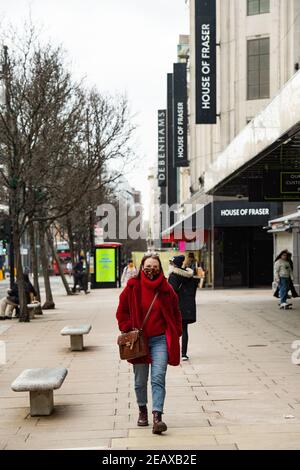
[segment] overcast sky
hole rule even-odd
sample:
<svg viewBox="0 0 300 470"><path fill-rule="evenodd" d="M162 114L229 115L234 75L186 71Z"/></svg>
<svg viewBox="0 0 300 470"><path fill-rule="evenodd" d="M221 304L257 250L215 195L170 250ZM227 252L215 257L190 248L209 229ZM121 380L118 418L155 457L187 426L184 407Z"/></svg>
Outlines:
<svg viewBox="0 0 300 470"><path fill-rule="evenodd" d="M139 156L140 164L128 177L131 186L143 191L143 202L147 206L149 200L146 194L148 168L156 162L157 142L156 114L159 108L165 107L166 95L166 74L172 71L172 65L176 60L177 45L180 34L188 34L188 9L185 0L14 0L0 0L0 17L14 24L22 24L31 11L32 20L43 26L43 34L53 42L64 46L72 60L74 73L79 77L85 76L89 84L96 85L101 92L126 92L129 100L132 113L136 115L135 120L138 127L137 136L138 142L136 150Z"/></svg>

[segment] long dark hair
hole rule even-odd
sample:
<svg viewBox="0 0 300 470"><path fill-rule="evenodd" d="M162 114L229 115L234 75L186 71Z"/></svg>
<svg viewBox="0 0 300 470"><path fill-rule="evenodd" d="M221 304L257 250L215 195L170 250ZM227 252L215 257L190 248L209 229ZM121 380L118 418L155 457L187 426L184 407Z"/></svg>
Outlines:
<svg viewBox="0 0 300 470"><path fill-rule="evenodd" d="M137 274L136 278L139 279L141 278L141 275L142 269L146 261L151 258L156 260L159 262L160 270L163 274L163 269L160 258L157 254L146 254L148 255L144 255L144 257L143 257L140 265L138 275Z"/></svg>
<svg viewBox="0 0 300 470"><path fill-rule="evenodd" d="M275 260L275 262L276 262L281 259L282 255L285 254L288 256L289 254L287 250L283 250L277 257Z"/></svg>

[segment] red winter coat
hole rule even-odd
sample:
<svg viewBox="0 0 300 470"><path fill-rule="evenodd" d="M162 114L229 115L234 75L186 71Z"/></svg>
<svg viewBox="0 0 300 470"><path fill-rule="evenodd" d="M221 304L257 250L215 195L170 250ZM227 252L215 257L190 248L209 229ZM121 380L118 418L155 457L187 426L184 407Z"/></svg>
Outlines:
<svg viewBox="0 0 300 470"><path fill-rule="evenodd" d="M180 348L179 339L182 334L182 319L177 296L164 277L161 283L156 290L159 294L156 302L159 302L161 311L164 317L166 325L166 337L168 352L168 364L174 366L180 365ZM127 285L120 296L118 309L116 315L120 331L127 332L133 328L141 328L142 323L141 294L141 279L133 278L128 281ZM149 355L144 358L128 361L134 364L152 363Z"/></svg>

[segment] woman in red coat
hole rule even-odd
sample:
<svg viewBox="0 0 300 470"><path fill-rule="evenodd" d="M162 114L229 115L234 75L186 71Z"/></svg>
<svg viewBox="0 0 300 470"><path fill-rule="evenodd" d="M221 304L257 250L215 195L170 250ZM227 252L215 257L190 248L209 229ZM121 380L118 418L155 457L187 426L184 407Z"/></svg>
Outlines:
<svg viewBox="0 0 300 470"><path fill-rule="evenodd" d="M150 363L151 367L152 404L153 412L153 434L160 434L168 429L162 418L166 390L165 384L167 365L176 366L180 364L180 348L179 339L182 333L182 320L177 297L172 288L168 283L164 275L159 257L155 255L146 255L142 261L138 276L129 280L126 287L121 294L118 309L116 314L120 331L127 332L135 328L139 329L156 294L158 294L143 330L144 335L147 341L149 354L145 357L130 361L133 365L135 381L135 389L139 411L138 426L148 426L147 397L147 386Z"/></svg>

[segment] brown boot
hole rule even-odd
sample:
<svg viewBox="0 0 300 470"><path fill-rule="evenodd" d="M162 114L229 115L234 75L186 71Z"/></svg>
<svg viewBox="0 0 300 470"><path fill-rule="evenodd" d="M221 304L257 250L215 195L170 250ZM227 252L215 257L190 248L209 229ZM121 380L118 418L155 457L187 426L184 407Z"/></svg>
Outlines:
<svg viewBox="0 0 300 470"><path fill-rule="evenodd" d="M162 418L162 413L157 411L153 411L153 428L152 433L155 434L160 434L165 431L167 430L167 425L162 421L161 416Z"/></svg>
<svg viewBox="0 0 300 470"><path fill-rule="evenodd" d="M149 425L148 418L147 406L139 406L139 416L138 420L137 425L141 427L144 427Z"/></svg>

